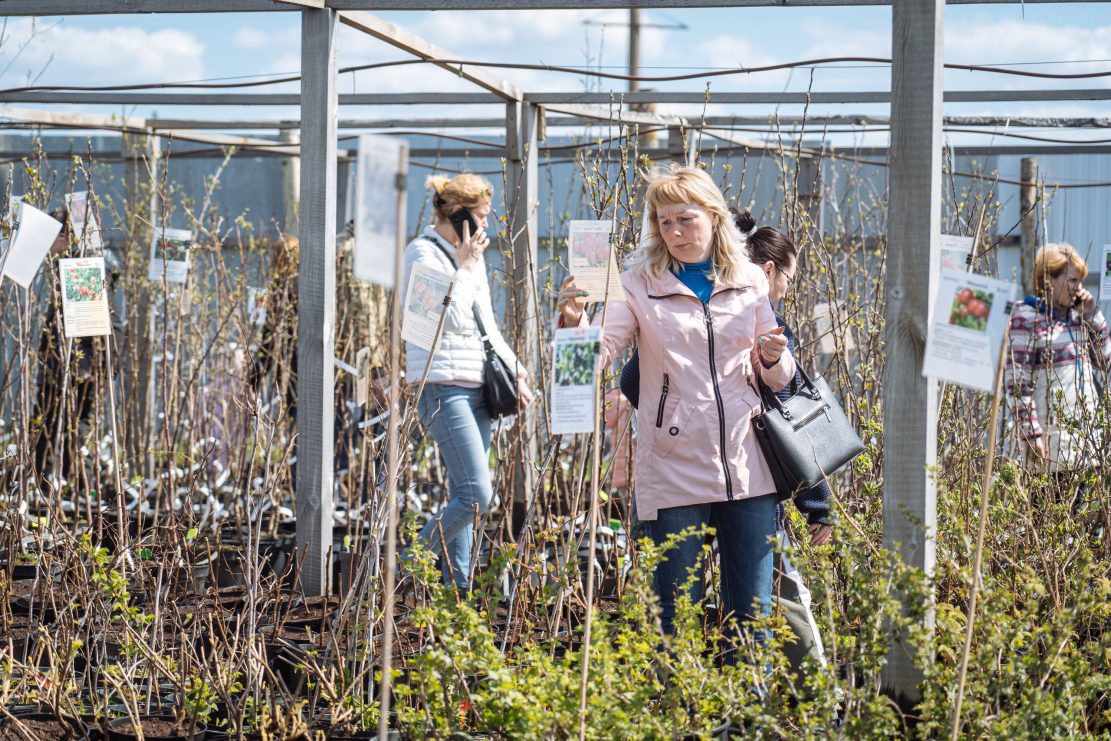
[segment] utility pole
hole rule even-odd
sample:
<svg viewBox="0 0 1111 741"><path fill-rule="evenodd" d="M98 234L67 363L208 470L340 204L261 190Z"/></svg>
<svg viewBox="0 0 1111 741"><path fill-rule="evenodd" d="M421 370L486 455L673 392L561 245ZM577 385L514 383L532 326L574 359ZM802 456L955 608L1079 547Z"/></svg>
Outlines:
<svg viewBox="0 0 1111 741"><path fill-rule="evenodd" d="M629 12L629 38L628 61L628 74L630 78L628 85L629 92L636 92L639 88L639 82L635 79L640 73L640 35L641 21L639 8L631 8Z"/></svg>

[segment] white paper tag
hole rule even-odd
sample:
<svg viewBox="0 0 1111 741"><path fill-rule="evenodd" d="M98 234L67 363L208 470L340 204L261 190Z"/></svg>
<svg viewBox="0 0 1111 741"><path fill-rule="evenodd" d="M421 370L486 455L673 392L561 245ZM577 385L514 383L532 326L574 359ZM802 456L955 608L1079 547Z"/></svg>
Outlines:
<svg viewBox="0 0 1111 741"><path fill-rule="evenodd" d="M569 223L568 240L568 266L578 288L588 293L584 300L595 302L608 300L623 301L625 296L620 279L612 243L612 224L609 220L601 221L574 220Z"/></svg>
<svg viewBox="0 0 1111 741"><path fill-rule="evenodd" d="M58 260L63 307L63 315L66 337L102 336L110 334L111 330L104 260L103 256L84 258L62 259Z"/></svg>
<svg viewBox="0 0 1111 741"><path fill-rule="evenodd" d="M594 431L598 406L596 395L598 366L601 344L601 331L598 327L556 328L554 342L550 416L551 434L589 433Z"/></svg>
<svg viewBox="0 0 1111 741"><path fill-rule="evenodd" d="M180 284L187 282L192 247L194 242L193 234L188 230L162 228L155 231L151 241L148 277L151 281L162 281L164 277L167 282Z"/></svg>
<svg viewBox="0 0 1111 741"><path fill-rule="evenodd" d="M25 288L29 287L54 242L62 228L62 224L45 213L27 204L16 203L13 207L19 209L19 216L13 221L18 225L9 243L9 247L4 259L3 275Z"/></svg>

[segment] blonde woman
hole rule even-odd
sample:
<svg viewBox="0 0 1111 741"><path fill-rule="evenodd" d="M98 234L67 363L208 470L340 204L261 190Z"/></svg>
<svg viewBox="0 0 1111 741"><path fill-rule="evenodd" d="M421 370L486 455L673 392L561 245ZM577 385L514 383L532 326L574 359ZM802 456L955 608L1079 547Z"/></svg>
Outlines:
<svg viewBox="0 0 1111 741"><path fill-rule="evenodd" d="M1015 415L1028 459L1043 464L1063 484L1065 476L1091 469L1100 441L1092 437L1092 427L1085 421L1095 419L1099 399L1093 369L1106 370L1111 364L1111 343L1106 322L1094 297L1081 285L1088 272L1086 261L1068 243L1050 243L1037 251L1034 270L1034 292L1011 312L1009 350L1006 362L1006 386L1009 397L1013 399ZM1078 507L1082 498L1079 492L1074 501Z"/></svg>
<svg viewBox="0 0 1111 741"><path fill-rule="evenodd" d="M646 232L621 277L627 299L610 304L604 328L603 366L636 338L639 347L642 386L637 420L636 513L657 545L690 526L713 525L720 547L722 593L725 610L738 619L767 614L771 600L777 496L775 484L751 429L750 416L761 405L753 377L758 374L771 389L780 390L794 377L795 365L768 298L769 282L762 269L750 262L723 196L710 177L698 168L673 166L650 171L646 193ZM701 551L702 538L685 538L656 571L663 632L671 634L677 597ZM567 279L559 296L560 320L567 327L585 322L583 301L572 277ZM700 599L700 581L694 580L690 597Z"/></svg>
<svg viewBox="0 0 1111 741"><path fill-rule="evenodd" d="M440 345L429 366L428 381L417 406L423 425L437 444L448 474L449 502L423 527L419 537L432 551L442 555L445 581L464 591L471 587L475 511L486 513L493 498L489 465L491 418L483 402L482 387L485 352L475 318L477 312L496 352L509 367L516 367L518 388L522 410L532 398L524 369L498 329L491 302L484 253L489 244L487 218L491 211L492 187L487 180L469 172L452 178L430 177L427 185L433 192L434 221L405 250L405 287L415 264L421 263L454 276L453 300L448 309ZM406 364L410 381L417 382L430 358L427 350L406 342Z"/></svg>

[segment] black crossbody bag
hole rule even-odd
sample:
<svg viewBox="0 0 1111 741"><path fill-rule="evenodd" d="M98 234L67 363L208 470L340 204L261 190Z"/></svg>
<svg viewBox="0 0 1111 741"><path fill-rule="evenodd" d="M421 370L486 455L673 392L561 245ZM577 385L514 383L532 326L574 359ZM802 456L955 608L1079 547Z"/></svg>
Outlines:
<svg viewBox="0 0 1111 741"><path fill-rule="evenodd" d="M495 351L485 327L480 317L477 301L472 307L473 316L484 348L484 364L482 390L484 402L491 420L518 413L519 403L516 375ZM439 248L454 268L458 269L455 259L439 241L434 239L433 243Z"/></svg>
<svg viewBox="0 0 1111 741"><path fill-rule="evenodd" d="M752 419L755 434L771 471L780 497L787 498L799 491L811 488L849 463L864 451L865 447L828 385L820 376L813 380L799 365L801 381L797 394L783 402L756 376L764 411Z"/></svg>

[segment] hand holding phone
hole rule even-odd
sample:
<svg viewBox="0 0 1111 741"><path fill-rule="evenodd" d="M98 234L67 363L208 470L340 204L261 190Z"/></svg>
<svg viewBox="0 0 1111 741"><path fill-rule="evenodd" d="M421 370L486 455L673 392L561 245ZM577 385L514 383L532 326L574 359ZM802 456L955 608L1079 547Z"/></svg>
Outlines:
<svg viewBox="0 0 1111 741"><path fill-rule="evenodd" d="M460 267L470 269L475 265L489 244L489 238L485 231L478 225L469 209L461 208L449 216L449 220L459 236L461 240L457 250L457 256Z"/></svg>

